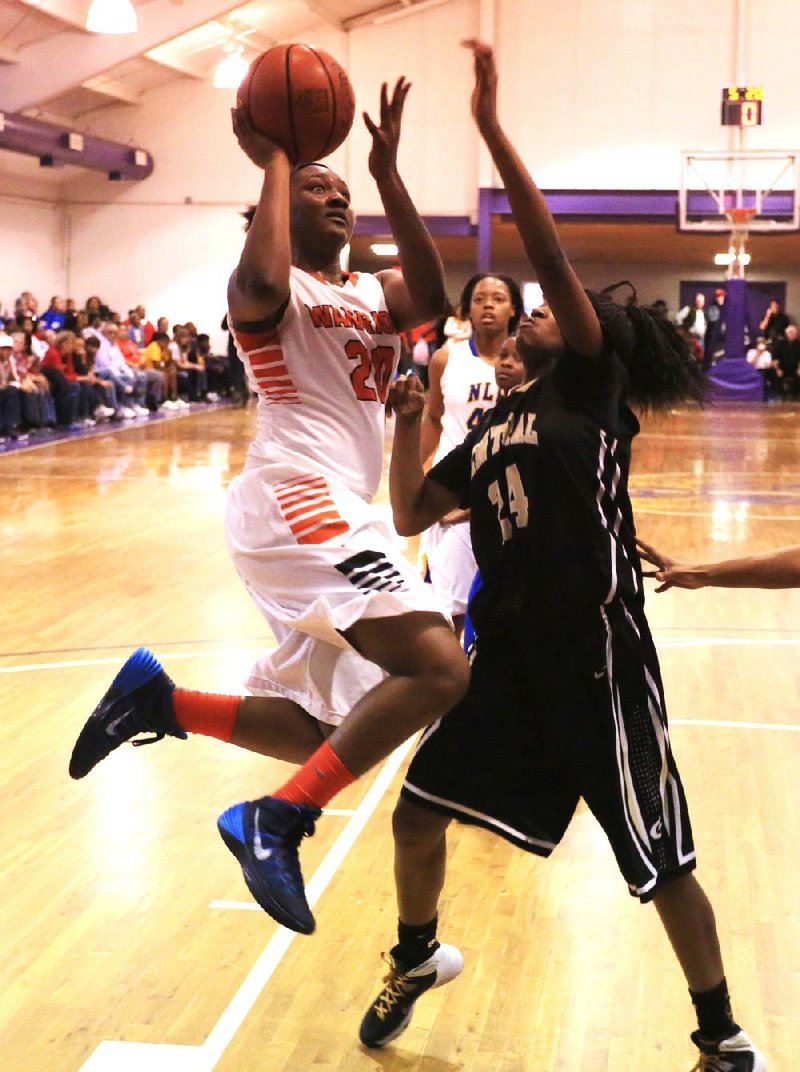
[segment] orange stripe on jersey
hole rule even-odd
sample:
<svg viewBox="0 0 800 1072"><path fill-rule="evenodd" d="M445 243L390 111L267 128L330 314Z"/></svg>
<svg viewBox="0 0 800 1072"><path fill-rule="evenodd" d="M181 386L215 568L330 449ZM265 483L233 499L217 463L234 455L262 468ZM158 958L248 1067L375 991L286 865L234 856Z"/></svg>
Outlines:
<svg viewBox="0 0 800 1072"><path fill-rule="evenodd" d="M300 544L319 544L343 534L349 530L349 525L338 513L331 497L327 483L323 478L309 475L282 482L273 487L284 519Z"/></svg>
<svg viewBox="0 0 800 1072"><path fill-rule="evenodd" d="M261 394L267 404L299 404L301 400L289 373L280 344L279 334L277 329L253 333L242 332L234 329L234 337L249 366Z"/></svg>

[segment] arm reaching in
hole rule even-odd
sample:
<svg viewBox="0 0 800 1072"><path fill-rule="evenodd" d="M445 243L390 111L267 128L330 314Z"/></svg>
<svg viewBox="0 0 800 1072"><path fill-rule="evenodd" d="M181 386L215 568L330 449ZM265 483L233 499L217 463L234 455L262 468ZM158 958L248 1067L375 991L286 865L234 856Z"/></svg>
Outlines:
<svg viewBox="0 0 800 1072"><path fill-rule="evenodd" d="M425 475L420 456L420 430L425 398L424 389L419 379L413 375L396 378L391 384L387 401L388 408L394 412L396 418L394 439L389 472L389 491L395 526L398 533L404 536L417 535L458 505L457 498L448 490Z"/></svg>
<svg viewBox="0 0 800 1072"><path fill-rule="evenodd" d="M702 565L692 565L680 563L668 558L652 546L641 540L636 541L643 559L656 567L655 578L661 583L655 592L663 592L673 587L692 589L708 587L781 589L800 587L800 545L793 546L750 556Z"/></svg>
<svg viewBox="0 0 800 1072"><path fill-rule="evenodd" d="M404 330L435 318L442 313L446 305L443 271L438 252L397 170L397 156L403 108L411 84L402 77L397 81L390 99L386 83L381 87L379 124L364 111L363 119L373 141L367 164L377 186L398 251L402 271L387 270L377 274L384 288L388 308L397 329Z"/></svg>

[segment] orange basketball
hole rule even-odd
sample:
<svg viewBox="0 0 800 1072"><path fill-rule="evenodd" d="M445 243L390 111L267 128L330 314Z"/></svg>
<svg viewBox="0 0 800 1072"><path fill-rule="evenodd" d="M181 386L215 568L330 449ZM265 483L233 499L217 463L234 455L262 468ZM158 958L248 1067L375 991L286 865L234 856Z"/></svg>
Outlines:
<svg viewBox="0 0 800 1072"><path fill-rule="evenodd" d="M334 151L345 139L352 125L355 108L354 94L347 74L334 58L323 51L306 44L275 45L255 59L238 91L237 99L244 107L256 129L284 148L293 164L305 164L322 158Z"/></svg>

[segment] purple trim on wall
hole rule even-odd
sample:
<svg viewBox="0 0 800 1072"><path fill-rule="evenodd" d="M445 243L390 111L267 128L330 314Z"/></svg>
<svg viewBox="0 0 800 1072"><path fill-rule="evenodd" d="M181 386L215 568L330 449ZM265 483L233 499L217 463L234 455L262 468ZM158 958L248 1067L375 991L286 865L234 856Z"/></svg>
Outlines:
<svg viewBox="0 0 800 1072"><path fill-rule="evenodd" d="M643 221L678 221L678 191L631 190L627 191L597 190L545 190L544 194L551 212L561 220L592 218L598 222L609 221L639 223ZM482 188L478 190L478 222L476 228L467 216L450 216L438 215L422 217L433 236L478 237L476 268L479 272L489 270L491 259L491 218L495 215L510 217L510 207L504 189ZM772 193L765 199L762 215L779 221L792 218L794 193L785 191ZM381 215L356 216L355 235L389 235L391 231L385 216ZM712 215L716 210L715 202L708 192L689 193L687 206L688 216L697 218Z"/></svg>
<svg viewBox="0 0 800 1072"><path fill-rule="evenodd" d="M480 189L479 194L478 225L478 237L476 261L476 271L481 272L489 271L491 266L491 238L492 190Z"/></svg>
<svg viewBox="0 0 800 1072"><path fill-rule="evenodd" d="M118 180L140 180L148 177L152 172L154 165L152 156L144 150L137 150L130 146L85 134L72 128L54 125L19 114L4 113L3 128L0 132L0 148L26 155L38 157L44 166L60 166L67 164L108 173L109 177ZM82 151L68 149L67 138L72 133L82 134L84 146ZM145 164L135 164L134 152L144 152Z"/></svg>
<svg viewBox="0 0 800 1072"><path fill-rule="evenodd" d="M435 215L433 216L424 216L423 220L432 236L469 237L476 233L476 228L471 222L468 216L451 216ZM365 215L356 217L354 235L391 235L391 229L385 216L381 215Z"/></svg>

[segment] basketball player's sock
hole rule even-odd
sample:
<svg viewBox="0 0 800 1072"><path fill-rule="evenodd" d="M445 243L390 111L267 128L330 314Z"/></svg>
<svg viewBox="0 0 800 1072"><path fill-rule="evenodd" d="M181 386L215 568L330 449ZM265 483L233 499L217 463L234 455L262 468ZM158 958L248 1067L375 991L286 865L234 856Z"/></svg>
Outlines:
<svg viewBox="0 0 800 1072"><path fill-rule="evenodd" d="M322 808L340 791L356 780L355 776L347 769L326 740L297 772L280 788L271 795L296 804L316 806Z"/></svg>
<svg viewBox="0 0 800 1072"><path fill-rule="evenodd" d="M703 992L689 992L697 1014L699 1032L703 1039L710 1041L725 1039L737 1034L741 1029L733 1019L729 994L726 980L724 976L720 983L711 989Z"/></svg>
<svg viewBox="0 0 800 1072"><path fill-rule="evenodd" d="M175 718L180 728L191 733L209 736L230 743L241 700L241 696L227 696L197 692L185 689L176 688L172 696Z"/></svg>
<svg viewBox="0 0 800 1072"><path fill-rule="evenodd" d="M428 923L421 925L410 925L398 920L398 943L391 951L392 957L401 964L403 969L408 970L417 967L432 956L440 945L436 937L438 918L438 914Z"/></svg>

